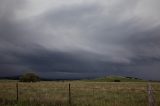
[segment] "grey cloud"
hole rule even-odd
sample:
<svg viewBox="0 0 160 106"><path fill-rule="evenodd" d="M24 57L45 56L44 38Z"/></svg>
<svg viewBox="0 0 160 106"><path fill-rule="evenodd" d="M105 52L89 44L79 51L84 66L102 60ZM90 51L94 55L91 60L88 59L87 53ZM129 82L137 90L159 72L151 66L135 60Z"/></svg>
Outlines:
<svg viewBox="0 0 160 106"><path fill-rule="evenodd" d="M157 11L156 0L152 2L153 9L149 8L148 5L144 6L143 4L148 2L143 0L130 1L124 0L115 2L111 1L109 5L105 1L95 2L97 1L85 3L84 2L75 5L73 4L62 7L54 8L50 8L44 12L36 16L22 19L17 14L20 9L24 10L33 2L21 1L14 1L2 0L0 4L0 70L3 75L12 74L19 74L25 72L24 70L31 69L36 71L43 76L47 77L56 77L56 76L69 78L74 77L83 77L99 75L110 74L126 75L137 76L149 79L158 79L158 75L160 75L159 69L160 49L159 42L160 38L159 34L160 22L151 16L160 17ZM148 14L143 12L149 11ZM144 15L149 17L151 18L144 17ZM154 11L153 15L151 11ZM155 71L151 71L152 68Z"/></svg>

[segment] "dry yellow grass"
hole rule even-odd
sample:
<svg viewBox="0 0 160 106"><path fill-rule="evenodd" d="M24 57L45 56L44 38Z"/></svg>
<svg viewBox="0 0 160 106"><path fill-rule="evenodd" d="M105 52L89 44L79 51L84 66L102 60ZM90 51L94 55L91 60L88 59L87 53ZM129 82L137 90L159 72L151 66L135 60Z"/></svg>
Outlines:
<svg viewBox="0 0 160 106"><path fill-rule="evenodd" d="M147 100L147 91L146 93L147 83L145 82L90 82L82 81L58 82L54 81L31 83L19 83L19 102L17 103L15 102L16 98L16 81L0 81L0 106L68 106L68 85L70 82L71 86L71 101L73 106L147 106L148 101ZM160 93L156 93L155 95L157 99L157 103L160 104ZM153 83L153 88L158 89L159 89L160 85L159 83Z"/></svg>

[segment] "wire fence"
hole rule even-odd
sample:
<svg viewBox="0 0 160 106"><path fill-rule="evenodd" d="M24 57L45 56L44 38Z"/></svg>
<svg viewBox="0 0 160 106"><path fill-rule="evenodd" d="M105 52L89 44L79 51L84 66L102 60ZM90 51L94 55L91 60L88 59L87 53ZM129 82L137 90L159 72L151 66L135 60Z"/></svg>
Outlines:
<svg viewBox="0 0 160 106"><path fill-rule="evenodd" d="M53 104L53 106L158 106L160 102L159 98L160 96L160 90L158 89L153 89L151 85L152 84L148 84L145 89L144 87L140 89L129 87L124 89L119 87L120 88L112 87L114 88L96 87L88 87L72 86L72 84L66 84L63 86L54 86L48 87L43 86L43 90L42 88L41 90L42 86L32 86L32 84L26 87L26 86L17 83L17 84L14 85L16 86L8 87L7 86L2 89L1 88L0 97L0 105L7 105L5 106L12 105L22 103L36 104L32 106L34 106L42 104L46 104L46 105L43 106L52 106L47 104ZM156 100L156 97L158 97L158 100Z"/></svg>

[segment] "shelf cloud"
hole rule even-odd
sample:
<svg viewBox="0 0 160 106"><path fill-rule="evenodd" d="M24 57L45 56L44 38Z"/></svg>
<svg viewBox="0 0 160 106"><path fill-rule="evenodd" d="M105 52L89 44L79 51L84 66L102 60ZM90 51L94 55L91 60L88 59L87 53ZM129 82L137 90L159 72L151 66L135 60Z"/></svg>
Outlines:
<svg viewBox="0 0 160 106"><path fill-rule="evenodd" d="M160 19L159 8L160 1L154 0L136 0L132 1L124 0L116 1L118 0L102 0L98 1L94 0L71 0L67 1L65 0L57 1L59 0L40 0L36 1L30 0L22 0L24 1L16 0L12 1L8 0L1 0L0 3L0 72L0 76L17 75L25 73L28 70L33 70L43 77L50 78L82 78L99 76L110 75L116 75L131 76L154 80L159 80L160 72Z"/></svg>

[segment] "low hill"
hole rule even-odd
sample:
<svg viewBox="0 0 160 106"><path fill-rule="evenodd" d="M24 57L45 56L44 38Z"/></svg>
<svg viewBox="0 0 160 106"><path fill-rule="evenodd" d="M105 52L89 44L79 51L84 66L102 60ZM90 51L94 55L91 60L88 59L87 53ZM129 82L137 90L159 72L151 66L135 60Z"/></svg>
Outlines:
<svg viewBox="0 0 160 106"><path fill-rule="evenodd" d="M130 77L116 76L105 76L107 77L102 77L94 79L91 81L104 82L144 82L146 81L138 78Z"/></svg>
<svg viewBox="0 0 160 106"><path fill-rule="evenodd" d="M89 78L84 81L90 81L105 82L144 82L146 81L138 78L130 77L116 76L107 76L105 77L101 77L93 79L94 78ZM54 79L44 78L40 78L41 81L60 81L75 80L83 80L81 79ZM19 80L20 74L19 76L5 77L0 77L0 80Z"/></svg>

